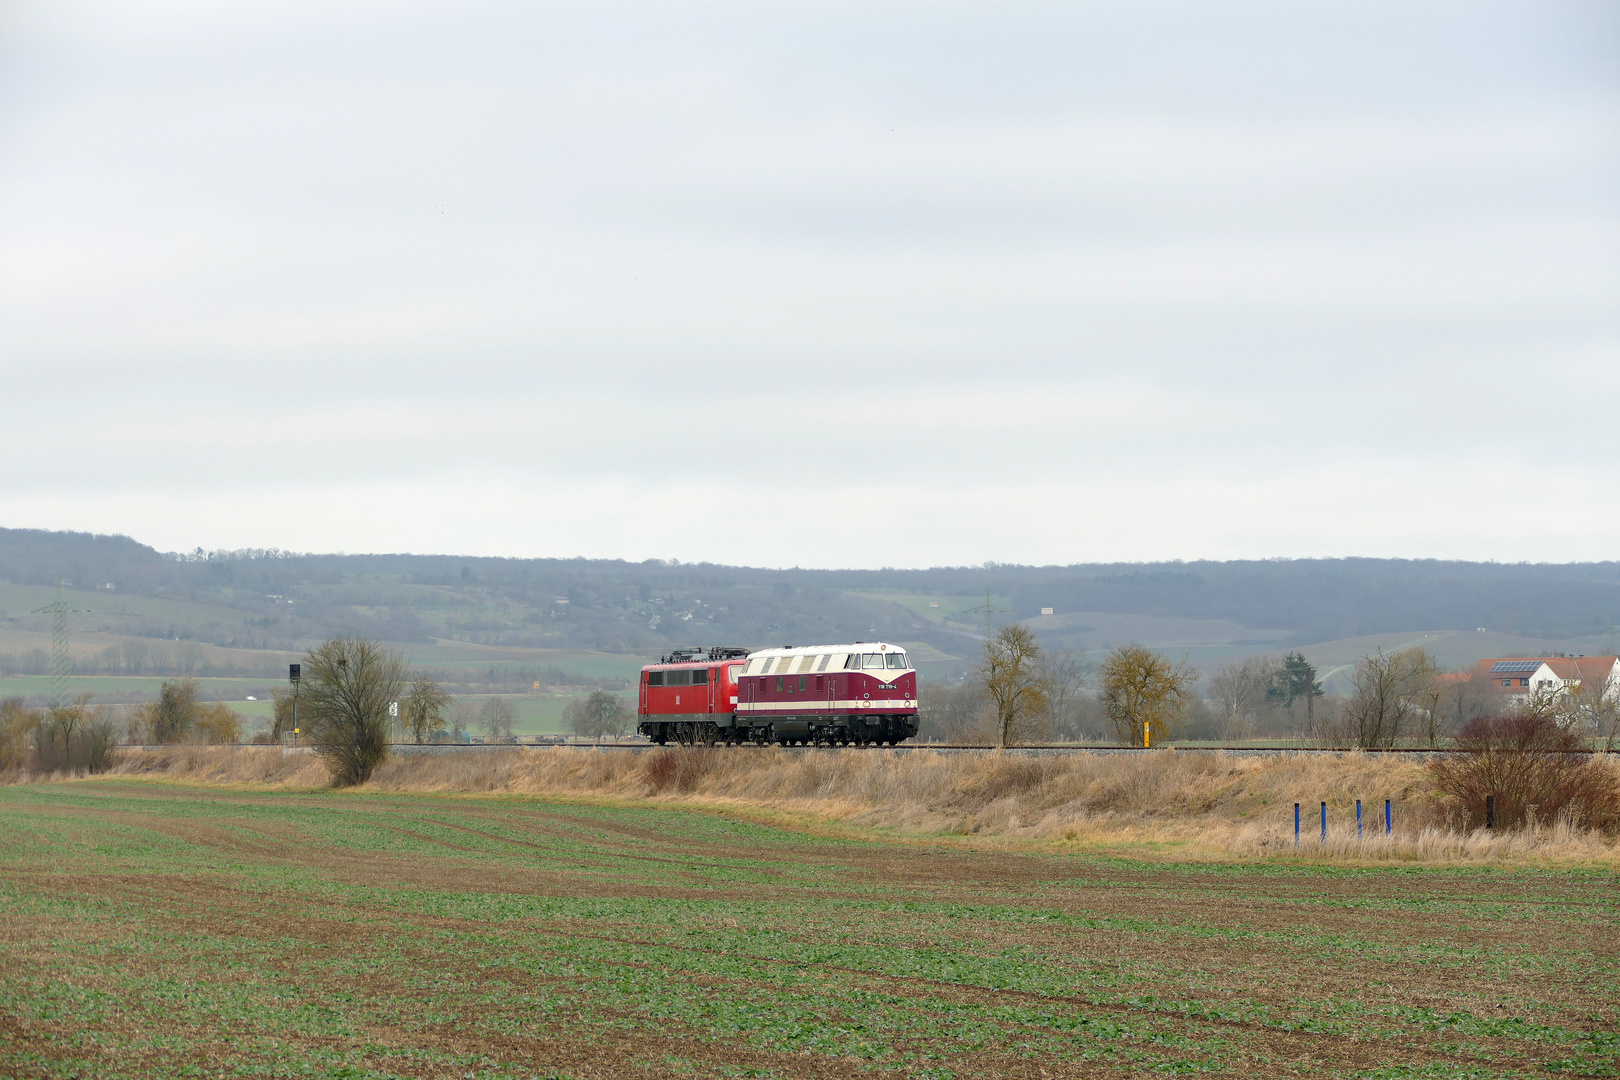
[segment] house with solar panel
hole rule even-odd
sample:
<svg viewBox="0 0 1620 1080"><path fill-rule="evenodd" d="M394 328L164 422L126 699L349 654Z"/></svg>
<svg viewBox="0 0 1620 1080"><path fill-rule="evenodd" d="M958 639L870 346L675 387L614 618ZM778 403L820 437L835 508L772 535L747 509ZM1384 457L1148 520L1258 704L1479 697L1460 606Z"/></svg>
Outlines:
<svg viewBox="0 0 1620 1080"><path fill-rule="evenodd" d="M1564 656L1531 658L1490 658L1479 660L1469 679L1515 699L1566 694L1592 682L1604 686L1603 697L1612 699L1620 695L1620 656L1572 657Z"/></svg>

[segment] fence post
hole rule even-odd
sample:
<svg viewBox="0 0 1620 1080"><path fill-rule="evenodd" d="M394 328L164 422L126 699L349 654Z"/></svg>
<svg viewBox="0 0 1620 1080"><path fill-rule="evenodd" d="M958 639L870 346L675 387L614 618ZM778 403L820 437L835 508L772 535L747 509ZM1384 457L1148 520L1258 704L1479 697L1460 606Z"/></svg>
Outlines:
<svg viewBox="0 0 1620 1080"><path fill-rule="evenodd" d="M1301 816L1300 803L1296 802L1294 805L1294 819L1295 847L1298 848L1300 842L1301 822Z"/></svg>
<svg viewBox="0 0 1620 1080"><path fill-rule="evenodd" d="M1327 830L1327 804L1324 800L1321 804L1321 842L1325 845Z"/></svg>
<svg viewBox="0 0 1620 1080"><path fill-rule="evenodd" d="M1489 831L1494 831L1494 796L1487 794L1485 802L1485 828Z"/></svg>
<svg viewBox="0 0 1620 1080"><path fill-rule="evenodd" d="M1390 835L1392 831L1392 822L1391 799L1385 799L1385 815L1386 836Z"/></svg>
<svg viewBox="0 0 1620 1080"><path fill-rule="evenodd" d="M1356 801L1356 818L1358 841L1363 838L1362 802L1359 798Z"/></svg>

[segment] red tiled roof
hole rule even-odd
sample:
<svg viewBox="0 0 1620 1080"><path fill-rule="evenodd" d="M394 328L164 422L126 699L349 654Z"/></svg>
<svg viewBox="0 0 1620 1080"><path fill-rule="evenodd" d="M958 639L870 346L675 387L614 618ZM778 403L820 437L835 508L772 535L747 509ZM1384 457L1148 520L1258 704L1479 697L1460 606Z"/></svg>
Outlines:
<svg viewBox="0 0 1620 1080"><path fill-rule="evenodd" d="M1469 675L1469 679L1478 678L1493 681L1511 677L1517 687L1519 678L1529 676L1532 672L1492 673L1490 669L1493 665L1505 661L1533 661L1546 664L1561 680L1605 679L1615 674L1615 665L1620 662L1620 656L1588 656L1584 657L1513 657L1481 659Z"/></svg>

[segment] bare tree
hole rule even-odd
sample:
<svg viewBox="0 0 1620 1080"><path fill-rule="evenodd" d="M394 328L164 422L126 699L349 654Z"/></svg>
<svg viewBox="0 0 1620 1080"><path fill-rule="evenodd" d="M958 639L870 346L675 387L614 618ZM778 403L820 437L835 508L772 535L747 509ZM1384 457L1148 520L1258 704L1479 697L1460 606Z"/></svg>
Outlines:
<svg viewBox="0 0 1620 1080"><path fill-rule="evenodd" d="M989 703L983 684L976 681L953 684L936 680L919 681L918 693L919 707L919 737L924 740L951 743L972 742L984 739L992 726Z"/></svg>
<svg viewBox="0 0 1620 1080"><path fill-rule="evenodd" d="M1497 703L1493 689L1483 680L1472 679L1467 671L1435 676L1433 697L1434 703L1431 721L1425 724L1425 733L1431 746L1461 729L1473 720L1492 713Z"/></svg>
<svg viewBox="0 0 1620 1080"><path fill-rule="evenodd" d="M386 756L390 722L387 706L398 697L407 672L402 657L370 640L335 636L309 652L304 661L301 713L307 714L311 747L326 762L335 784L341 786L363 783Z"/></svg>
<svg viewBox="0 0 1620 1080"><path fill-rule="evenodd" d="M1003 747L1014 744L1033 722L1049 710L1050 690L1042 670L1042 651L1032 631L1018 624L1010 624L986 641L984 660L979 670L979 678L993 706L997 745Z"/></svg>
<svg viewBox="0 0 1620 1080"><path fill-rule="evenodd" d="M511 702L504 697L489 697L479 710L479 721L488 738L492 741L511 738L515 712Z"/></svg>
<svg viewBox="0 0 1620 1080"><path fill-rule="evenodd" d="M456 702L451 709L451 725L448 736L450 742L459 743L467 741L467 733L474 727L478 720L478 712L470 702L463 700Z"/></svg>
<svg viewBox="0 0 1620 1080"><path fill-rule="evenodd" d="M1182 730L1197 671L1184 661L1174 664L1160 654L1140 645L1119 646L1109 653L1099 670L1104 705L1118 740L1125 745L1135 745L1142 740L1145 724L1155 742L1175 737Z"/></svg>
<svg viewBox="0 0 1620 1080"><path fill-rule="evenodd" d="M88 704L92 694L84 693L76 696L69 705L53 706L44 712L34 730L34 745L33 767L43 771L84 769L90 772L102 772L111 765L116 737L116 725Z"/></svg>
<svg viewBox="0 0 1620 1080"><path fill-rule="evenodd" d="M621 735L627 730L631 715L623 701L618 695L602 690L596 690L586 696L573 698L564 708L563 718L575 735L590 738Z"/></svg>
<svg viewBox="0 0 1620 1080"><path fill-rule="evenodd" d="M1080 700L1093 673L1093 668L1083 653L1072 650L1058 650L1044 654L1040 666L1041 674L1048 688L1051 725L1055 733L1064 738L1072 738Z"/></svg>
<svg viewBox="0 0 1620 1080"><path fill-rule="evenodd" d="M1233 742L1248 738L1253 734L1259 718L1275 700L1275 691L1282 668L1278 662L1259 659L1250 659L1225 664L1211 678L1210 691L1220 715L1219 730L1222 741Z"/></svg>
<svg viewBox="0 0 1620 1080"><path fill-rule="evenodd" d="M1577 662L1578 684L1568 687L1562 695L1561 724L1584 738L1602 740L1606 752L1612 752L1620 740L1620 680L1613 678L1608 670L1589 670L1598 666L1593 662Z"/></svg>
<svg viewBox="0 0 1620 1080"><path fill-rule="evenodd" d="M1424 716L1425 705L1433 702L1433 685L1438 669L1433 657L1423 648L1414 648L1387 655L1381 650L1358 661L1353 678L1355 693L1341 709L1337 723L1329 734L1334 741L1343 740L1354 746L1366 748L1394 746L1414 721Z"/></svg>
<svg viewBox="0 0 1620 1080"><path fill-rule="evenodd" d="M434 731L439 730L454 701L438 682L425 676L418 676L411 684L409 692L403 702L405 728L417 744L423 744Z"/></svg>

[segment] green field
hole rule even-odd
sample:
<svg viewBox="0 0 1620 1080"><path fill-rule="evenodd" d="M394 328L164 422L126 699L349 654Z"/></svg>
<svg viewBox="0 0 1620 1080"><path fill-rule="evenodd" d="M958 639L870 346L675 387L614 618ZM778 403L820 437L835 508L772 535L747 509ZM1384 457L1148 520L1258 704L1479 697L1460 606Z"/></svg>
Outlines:
<svg viewBox="0 0 1620 1080"><path fill-rule="evenodd" d="M1318 868L1271 865L1159 865L1091 855L990 850L862 836L825 837L686 809L573 804L513 798L256 791L105 780L0 788L0 1075L11 1077L690 1077L1294 1075L1379 1078L1617 1075L1620 894L1613 875L1596 871Z"/></svg>

